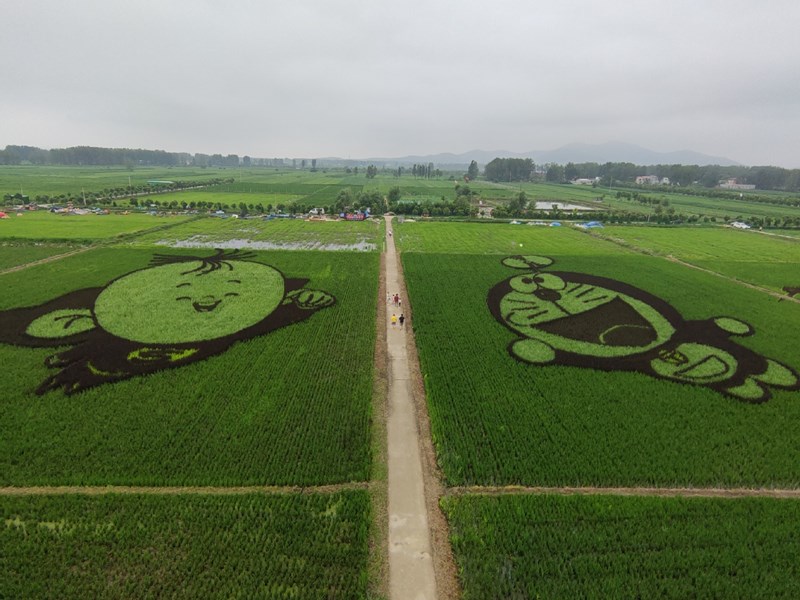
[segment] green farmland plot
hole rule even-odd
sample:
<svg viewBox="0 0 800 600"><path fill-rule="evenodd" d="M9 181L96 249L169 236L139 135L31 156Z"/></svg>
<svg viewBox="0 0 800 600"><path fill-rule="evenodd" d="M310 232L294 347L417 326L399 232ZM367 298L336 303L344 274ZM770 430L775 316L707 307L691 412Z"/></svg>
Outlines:
<svg viewBox="0 0 800 600"><path fill-rule="evenodd" d="M121 166L5 166L0 166L0 192L13 194L21 192L32 199L39 195L56 196L62 194L72 194L79 197L82 192L98 192L104 189L144 185L150 180L191 181L195 180L204 181L217 177L229 177L233 171L213 168L205 169L192 167L174 168L152 167L139 167L132 169Z"/></svg>
<svg viewBox="0 0 800 600"><path fill-rule="evenodd" d="M0 271L44 259L49 257L67 253L78 248L75 246L60 244L4 243L0 242Z"/></svg>
<svg viewBox="0 0 800 600"><path fill-rule="evenodd" d="M610 227L597 234L646 251L677 258L686 262L750 283L767 286L780 291L785 286L800 287L800 243L789 238L727 228L670 228L648 227Z"/></svg>
<svg viewBox="0 0 800 600"><path fill-rule="evenodd" d="M799 392L768 385L765 393L754 381L740 388L689 382L651 362L631 371L628 363L597 359L603 370L591 367L585 356L561 354L565 364L536 364L536 356L521 361L519 348L541 348L529 341L514 347L523 337L494 318L488 299L490 289L521 272L502 264L503 255L405 253L403 259L435 442L448 485L590 485L795 486L800 480L796 425L800 416ZM797 306L684 266L630 253L619 247L584 236L568 250L546 230L529 250L555 261L541 273L581 273L625 283L669 303L682 317L677 329L687 336L689 354L719 344L728 349L701 363L705 367L728 360L728 351L741 355L742 367L757 354L798 370L800 362L795 336L800 324ZM755 334L721 339L718 326L689 325L716 317L732 317L751 325ZM732 320L721 320L721 325L734 329ZM476 252L484 245L476 238L473 245ZM755 405L742 397L752 392ZM659 312L668 310L654 300Z"/></svg>
<svg viewBox="0 0 800 600"><path fill-rule="evenodd" d="M548 252L563 254L596 254L598 250L598 242L570 227L549 227L511 224L507 223L457 223L435 222L406 222L394 225L394 234L399 251L412 253L473 254L521 254L542 252L545 247ZM606 244L605 251L617 254L623 254L627 252L610 244Z"/></svg>
<svg viewBox="0 0 800 600"><path fill-rule="evenodd" d="M168 250L160 253L184 257L186 268L163 256L153 264L154 251L104 248L0 277L7 292L2 297L3 340L0 351L5 373L0 400L4 414L0 434L0 485L62 484L229 485L266 484L323 484L365 480L370 473L369 426L375 332L374 319L379 260L376 253L271 252L238 259L234 252L220 256L213 250ZM237 304L237 299L262 294L253 277L265 277L284 286L262 302ZM133 274L149 266L153 274L135 292ZM266 317L231 307L264 306ZM223 319L212 326L201 319L222 310ZM187 256L207 257L203 264ZM7 311L29 306L21 313Z"/></svg>
<svg viewBox="0 0 800 600"><path fill-rule="evenodd" d="M158 231L139 236L129 243L136 245L161 245L194 247L225 247L233 245L256 248L267 245L292 249L378 250L382 245L384 227L382 221L307 221L299 219L225 219L210 217L192 221L163 232Z"/></svg>
<svg viewBox="0 0 800 600"><path fill-rule="evenodd" d="M244 495L167 495L37 496L0 498L0 597L5 598L288 598L366 598L368 539L370 508L367 491L355 491L330 494Z"/></svg>
<svg viewBox="0 0 800 600"><path fill-rule="evenodd" d="M794 598L800 596L800 571L796 500L679 498L596 496L493 496L447 497L442 504L448 516L464 599L497 598Z"/></svg>
<svg viewBox="0 0 800 600"><path fill-rule="evenodd" d="M183 222L191 218L186 216L178 216L158 217L141 213L97 215L93 214L79 215L64 215L41 211L25 211L18 217L14 216L0 220L0 240L65 240L70 241L110 239L122 235Z"/></svg>

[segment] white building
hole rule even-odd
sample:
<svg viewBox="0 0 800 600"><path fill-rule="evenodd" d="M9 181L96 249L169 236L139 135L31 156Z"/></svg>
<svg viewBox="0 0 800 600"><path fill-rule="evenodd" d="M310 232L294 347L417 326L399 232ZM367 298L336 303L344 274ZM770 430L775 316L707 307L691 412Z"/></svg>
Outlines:
<svg viewBox="0 0 800 600"><path fill-rule="evenodd" d="M720 181L718 187L723 189L744 190L752 190L756 189L756 185L746 184L739 184L736 178L729 178L729 179Z"/></svg>

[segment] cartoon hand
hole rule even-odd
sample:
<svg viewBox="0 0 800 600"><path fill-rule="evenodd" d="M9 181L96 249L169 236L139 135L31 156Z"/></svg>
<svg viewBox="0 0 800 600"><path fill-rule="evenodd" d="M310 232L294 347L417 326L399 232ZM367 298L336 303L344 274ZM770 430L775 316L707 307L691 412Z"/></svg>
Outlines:
<svg viewBox="0 0 800 600"><path fill-rule="evenodd" d="M514 342L510 348L510 352L519 359L536 364L544 364L552 362L555 358L555 350L549 345L543 342L533 339L525 339Z"/></svg>

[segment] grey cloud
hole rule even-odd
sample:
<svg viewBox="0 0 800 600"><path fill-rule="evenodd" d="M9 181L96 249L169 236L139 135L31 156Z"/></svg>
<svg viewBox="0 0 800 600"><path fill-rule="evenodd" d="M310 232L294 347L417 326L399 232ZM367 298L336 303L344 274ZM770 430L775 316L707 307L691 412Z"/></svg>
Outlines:
<svg viewBox="0 0 800 600"><path fill-rule="evenodd" d="M384 156L482 148L524 151L580 142L628 141L663 151L688 148L745 162L800 166L800 79L794 76L800 53L794 29L800 20L800 4L793 0L618 1L611 3L577 0L546 4L517 0L445 2L441 0L396 2L359 0L278 2L245 1L230 5L210 1L80 0L73 2L6 0L2 9L4 33L0 38L0 68L5 82L0 91L0 144L143 146L171 150L249 154L253 156L298 155Z"/></svg>

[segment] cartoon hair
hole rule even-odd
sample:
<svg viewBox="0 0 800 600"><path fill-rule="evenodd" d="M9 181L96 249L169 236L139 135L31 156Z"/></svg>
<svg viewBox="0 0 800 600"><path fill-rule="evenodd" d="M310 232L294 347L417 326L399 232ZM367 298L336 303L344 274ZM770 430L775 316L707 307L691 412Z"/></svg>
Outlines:
<svg viewBox="0 0 800 600"><path fill-rule="evenodd" d="M198 273L198 275L204 275L219 270L224 266L233 271L233 265L228 261L237 260L249 260L255 257L255 254L251 252L243 252L239 249L236 249L231 252L227 252L223 249L217 249L214 255L207 257L179 255L155 254L151 260L149 266L156 267L171 264L202 262L200 266L181 273L183 275L194 273Z"/></svg>

